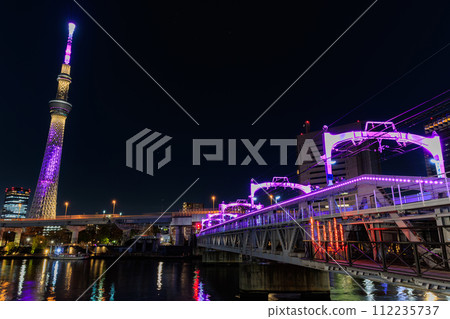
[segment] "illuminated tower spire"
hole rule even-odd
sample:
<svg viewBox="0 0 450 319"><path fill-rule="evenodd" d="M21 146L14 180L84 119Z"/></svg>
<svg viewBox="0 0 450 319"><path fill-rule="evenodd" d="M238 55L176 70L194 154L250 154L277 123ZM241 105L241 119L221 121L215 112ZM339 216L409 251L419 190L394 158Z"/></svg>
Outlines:
<svg viewBox="0 0 450 319"><path fill-rule="evenodd" d="M65 54L64 63L62 64L61 71L57 78L58 84L56 98L49 102L51 120L49 132L41 169L33 200L29 214L29 218L52 218L56 217L56 207L58 184L63 142L65 123L67 117L72 108L71 104L67 102L68 96L69 86L71 82L70 71L70 63L72 40L75 24L69 22L69 32Z"/></svg>

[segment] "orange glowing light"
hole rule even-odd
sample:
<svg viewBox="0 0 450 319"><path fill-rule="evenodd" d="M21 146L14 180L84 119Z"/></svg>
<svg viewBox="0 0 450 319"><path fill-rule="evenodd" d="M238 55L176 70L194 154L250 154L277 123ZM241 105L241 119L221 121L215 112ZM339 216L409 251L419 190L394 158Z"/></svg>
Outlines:
<svg viewBox="0 0 450 319"><path fill-rule="evenodd" d="M320 247L321 245L321 237L320 230L319 221L316 221L317 228L318 244Z"/></svg>
<svg viewBox="0 0 450 319"><path fill-rule="evenodd" d="M336 250L339 250L339 241L337 229L337 223L336 218L332 219L334 220L334 232L336 244Z"/></svg>
<svg viewBox="0 0 450 319"><path fill-rule="evenodd" d="M329 221L328 224L329 235L330 241L330 248L333 249L333 238L332 233L331 224Z"/></svg>

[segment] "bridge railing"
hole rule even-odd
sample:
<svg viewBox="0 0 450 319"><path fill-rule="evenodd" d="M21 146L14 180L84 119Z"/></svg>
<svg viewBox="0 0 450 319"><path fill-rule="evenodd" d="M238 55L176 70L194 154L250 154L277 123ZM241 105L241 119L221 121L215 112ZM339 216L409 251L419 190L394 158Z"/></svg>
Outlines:
<svg viewBox="0 0 450 319"><path fill-rule="evenodd" d="M448 255L450 248L450 242L402 242L372 241L321 241L319 244L317 241L305 240L305 251L304 258L307 259L329 263L333 263L342 265L407 275L433 277L450 279L450 261Z"/></svg>

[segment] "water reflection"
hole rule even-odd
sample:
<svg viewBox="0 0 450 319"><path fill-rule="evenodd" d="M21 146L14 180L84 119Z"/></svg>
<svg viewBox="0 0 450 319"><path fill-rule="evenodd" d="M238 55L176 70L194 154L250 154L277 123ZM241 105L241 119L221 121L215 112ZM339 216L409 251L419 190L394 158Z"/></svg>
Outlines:
<svg viewBox="0 0 450 319"><path fill-rule="evenodd" d="M162 284L163 268L163 263L162 261L158 264L157 281L157 289L159 292L162 288Z"/></svg>
<svg viewBox="0 0 450 319"><path fill-rule="evenodd" d="M397 300L402 301L412 301L416 300L416 299L413 292L414 290L411 288L407 288L400 286L398 286L397 289Z"/></svg>
<svg viewBox="0 0 450 319"><path fill-rule="evenodd" d="M432 292L426 292L425 295L425 300L428 301L434 301L438 300L438 297Z"/></svg>
<svg viewBox="0 0 450 319"><path fill-rule="evenodd" d="M200 271L199 269L195 269L194 273L193 290L194 294L193 299L197 301L210 301L209 298L210 297L206 292L204 289L204 285L202 281L200 279Z"/></svg>
<svg viewBox="0 0 450 319"><path fill-rule="evenodd" d="M92 288L92 292L90 300L93 301L104 301L106 300L104 284L105 280L105 276L103 276L99 281L95 282L95 283Z"/></svg>
<svg viewBox="0 0 450 319"><path fill-rule="evenodd" d="M20 300L22 296L23 285L25 277L26 265L26 260L23 260L20 268L19 281L18 287L18 291L17 296L18 294L18 299Z"/></svg>
<svg viewBox="0 0 450 319"><path fill-rule="evenodd" d="M115 286L113 282L111 285L110 293L110 297L109 301L114 301L115 290Z"/></svg>
<svg viewBox="0 0 450 319"><path fill-rule="evenodd" d="M216 265L210 266L189 262L144 260L121 260L113 267L84 295L83 300L107 301L120 300L196 300L200 301L219 300L238 300L239 290L239 283L237 277L238 267ZM76 300L107 268L114 260L107 260L95 259L80 261L63 261L19 259L13 260L2 259L0 263L0 300ZM380 300L448 300L450 297L435 293L381 283L367 279L356 279L356 283L350 276L336 274L330 275L331 285L331 300L339 300ZM365 294L362 288L367 291L369 295Z"/></svg>
<svg viewBox="0 0 450 319"><path fill-rule="evenodd" d="M400 286L390 285L388 283L378 282L368 279L351 278L350 276L339 274L330 274L331 294L331 300L342 301L360 300L385 301L389 300L408 301L417 301L450 300L449 296ZM362 290L364 289L367 293L367 294Z"/></svg>

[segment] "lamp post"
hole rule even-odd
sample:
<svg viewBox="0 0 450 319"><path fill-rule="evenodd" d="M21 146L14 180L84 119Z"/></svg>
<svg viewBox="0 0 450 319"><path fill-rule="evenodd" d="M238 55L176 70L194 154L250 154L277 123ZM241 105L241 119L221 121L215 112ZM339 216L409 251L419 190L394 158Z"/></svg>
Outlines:
<svg viewBox="0 0 450 319"><path fill-rule="evenodd" d="M276 196L275 199L275 203L279 203L278 202L281 197L280 196Z"/></svg>
<svg viewBox="0 0 450 319"><path fill-rule="evenodd" d="M271 193L269 196L271 205L272 205L273 200L273 196Z"/></svg>
<svg viewBox="0 0 450 319"><path fill-rule="evenodd" d="M214 212L215 205L215 201L216 197L214 195L211 197L213 204L213 210Z"/></svg>
<svg viewBox="0 0 450 319"><path fill-rule="evenodd" d="M113 216L115 212L116 200L114 200L112 201L113 207L112 215L113 213Z"/></svg>
<svg viewBox="0 0 450 319"><path fill-rule="evenodd" d="M65 215L66 217L67 213L69 202L66 202L64 203L65 207Z"/></svg>

